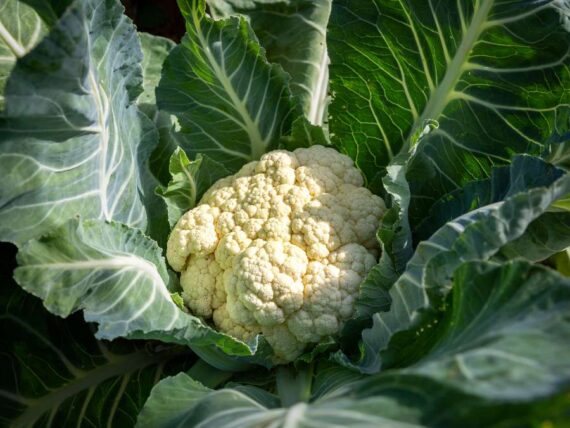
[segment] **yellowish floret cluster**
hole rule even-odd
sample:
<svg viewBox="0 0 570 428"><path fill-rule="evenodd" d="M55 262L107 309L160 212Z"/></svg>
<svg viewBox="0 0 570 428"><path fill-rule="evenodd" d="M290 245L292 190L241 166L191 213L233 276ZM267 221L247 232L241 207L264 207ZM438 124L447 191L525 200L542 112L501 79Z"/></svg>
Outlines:
<svg viewBox="0 0 570 428"><path fill-rule="evenodd" d="M242 340L248 340L261 332L273 349L278 360L282 362L292 361L311 343L319 342L323 337L335 335L352 315L359 285L376 262L379 250L375 234L385 210L384 201L364 187L362 177L350 158L322 145L288 152L279 150L266 153L260 160L248 163L236 174L220 180L209 189L198 205L180 218L168 241L167 258L171 266L180 273L184 301L195 315L212 319L218 329Z"/></svg>

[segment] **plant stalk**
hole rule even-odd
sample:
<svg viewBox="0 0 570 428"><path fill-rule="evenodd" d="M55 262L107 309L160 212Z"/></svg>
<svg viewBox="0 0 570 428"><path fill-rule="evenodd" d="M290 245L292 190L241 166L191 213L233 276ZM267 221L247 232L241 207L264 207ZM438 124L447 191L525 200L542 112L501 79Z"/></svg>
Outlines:
<svg viewBox="0 0 570 428"><path fill-rule="evenodd" d="M311 364L300 366L297 368L291 365L278 367L276 373L276 381L277 391L283 407L291 407L296 404L302 402L308 402L311 395L313 376L314 363L309 363Z"/></svg>

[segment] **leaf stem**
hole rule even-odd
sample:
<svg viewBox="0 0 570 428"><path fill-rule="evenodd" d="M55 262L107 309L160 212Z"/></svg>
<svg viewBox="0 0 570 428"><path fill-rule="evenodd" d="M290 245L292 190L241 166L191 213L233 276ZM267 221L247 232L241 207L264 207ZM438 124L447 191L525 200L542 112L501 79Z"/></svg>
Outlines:
<svg viewBox="0 0 570 428"><path fill-rule="evenodd" d="M277 391L283 407L290 407L301 402L308 402L310 398L311 394L313 377L314 363L301 366L297 369L291 365L278 367L276 373L276 381Z"/></svg>
<svg viewBox="0 0 570 428"><path fill-rule="evenodd" d="M471 53L485 27L490 12L496 0L482 0L481 4L475 3L473 17L469 26L465 31L462 41L446 71L445 75L436 89L431 95L429 101L421 115L416 121L412 128L407 141L404 145L401 152L409 150L410 146L410 138L418 134L425 125L426 120L438 120L452 98L452 93L463 73L468 62Z"/></svg>

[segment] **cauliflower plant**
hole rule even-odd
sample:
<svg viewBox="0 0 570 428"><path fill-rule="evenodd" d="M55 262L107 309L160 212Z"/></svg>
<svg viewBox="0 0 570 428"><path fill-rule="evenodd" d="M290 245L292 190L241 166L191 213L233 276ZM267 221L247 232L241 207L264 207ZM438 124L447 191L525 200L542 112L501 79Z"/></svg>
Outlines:
<svg viewBox="0 0 570 428"><path fill-rule="evenodd" d="M261 332L274 350L278 362L292 361L301 354L307 345L338 333L344 322L352 316L359 285L376 262L379 250L375 234L385 210L384 201L364 187L362 177L350 158L330 148L313 146L290 152L279 150L266 153L260 160L248 163L236 174L220 180L209 189L198 205L180 218L168 241L167 256L170 265L181 274L184 301L195 315L212 319L218 329L246 341Z"/></svg>

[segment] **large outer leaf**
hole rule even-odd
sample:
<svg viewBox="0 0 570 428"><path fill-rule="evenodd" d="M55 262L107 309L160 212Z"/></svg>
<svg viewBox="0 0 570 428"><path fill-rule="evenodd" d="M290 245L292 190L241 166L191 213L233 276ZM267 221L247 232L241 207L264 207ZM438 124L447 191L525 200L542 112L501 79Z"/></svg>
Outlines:
<svg viewBox="0 0 570 428"><path fill-rule="evenodd" d="M157 91L158 104L160 108L177 115L181 128L182 148L192 157L199 153L205 154L227 166L231 171L235 171L244 163L258 158L266 151L277 147L281 135L289 130L292 117L292 104L286 76L280 66L268 64L248 22L243 18L232 17L225 20L214 21L204 15L204 2L197 0L180 0L179 5L186 19L187 34L180 45L173 49L164 66L163 76Z"/></svg>
<svg viewBox="0 0 570 428"><path fill-rule="evenodd" d="M439 128L425 137L411 192L422 195L417 201L417 216L424 214L431 200L472 180L487 175L490 165L507 161L513 153L540 153L543 142L556 131L568 130L568 113L570 101L570 35L560 24L560 17L554 7L559 1L464 0L452 1L418 0L340 0L334 2L327 41L331 57L331 86L334 97L330 109L330 127L334 143L354 158L367 177L370 185L376 189L389 161L423 129L426 120L438 120Z"/></svg>
<svg viewBox="0 0 570 428"><path fill-rule="evenodd" d="M237 13L247 15L250 19L252 27L266 52L268 60L280 64L291 76L291 91L299 100L306 116L311 124L322 125L326 109L328 90L328 56L326 46L326 30L331 8L332 0L263 0L259 1L227 0L208 0L210 8L215 16L226 16Z"/></svg>
<svg viewBox="0 0 570 428"><path fill-rule="evenodd" d="M210 422L213 426L236 427L273 426L278 427L352 426L361 427L381 426L392 427L428 426L433 427L464 426L473 427L503 425L508 426L529 426L547 418L563 417L568 400L535 401L544 397L556 396L570 386L570 361L559 357L570 352L570 281L547 269L522 262L501 265L477 262L464 264L457 272L452 298L443 316L438 317L439 332L435 346L422 349L426 356L407 368L362 378L341 368L328 365L318 368L311 402L297 404L288 408L274 408L252 400L253 396L228 388L216 391L204 387L185 374L163 380L153 390L139 417L138 427L203 426ZM437 327L425 324L410 336L419 338L416 344L409 336L403 351L417 352L416 347L431 343L422 339Z"/></svg>
<svg viewBox="0 0 570 428"><path fill-rule="evenodd" d="M0 112L4 107L4 88L9 75L17 59L23 56L36 45L46 33L45 25L33 9L19 0L3 0L0 4Z"/></svg>
<svg viewBox="0 0 570 428"><path fill-rule="evenodd" d="M570 131L562 135L554 135L550 138L543 154L543 157L555 165L568 171L570 170Z"/></svg>
<svg viewBox="0 0 570 428"><path fill-rule="evenodd" d="M507 197L504 201L489 205L468 213L446 224L428 239L419 244L414 255L408 263L406 269L393 285L381 275L374 275L382 266L375 267L373 273L363 286L378 290L382 297L388 292L391 303L389 310L378 308L379 312L373 314L373 326L362 333L363 340L360 359L355 365L364 372L377 372L382 366L381 351L385 349L393 336L400 331L412 329L421 322L423 314L426 309L438 307L442 298L449 292L454 271L463 262L469 260L488 260L494 256L506 245L520 238L534 221L544 214L553 202L570 192L570 176L560 176L561 172L554 170L550 172L550 180L558 179L549 186L531 188L527 191L520 191ZM337 356L342 363L351 365L342 354ZM560 240L570 238L567 233ZM367 296L375 296L371 291ZM546 173L544 169L537 170Z"/></svg>
<svg viewBox="0 0 570 428"><path fill-rule="evenodd" d="M16 281L27 291L41 298L50 312L64 317L83 308L85 320L98 323L97 337L105 339L124 337L157 339L167 342L196 346L209 346L216 345L228 354L249 355L252 351L246 344L214 330L197 318L182 311L173 301L169 293L176 288L169 276L160 247L140 231L117 223L109 223L99 220L86 220L82 222L74 219L44 237L28 242L18 253L19 266L15 272Z"/></svg>
<svg viewBox="0 0 570 428"><path fill-rule="evenodd" d="M41 301L20 289L11 278L15 265L14 252L4 243L1 247L4 256L0 265L0 276L2 283L0 294L0 349L0 362L3 368L0 377L0 425L16 427L48 426L111 426L133 427L137 415L154 384L164 376L187 368L195 359L189 350L178 347L173 348L130 341L107 342L94 340L91 327L82 320L79 313L65 320L50 314L41 306Z"/></svg>
<svg viewBox="0 0 570 428"><path fill-rule="evenodd" d="M147 223L145 210L139 194L144 192L137 155L143 157L156 144L156 134L142 120L134 101L141 89L141 51L134 27L129 19L122 15L123 8L114 0L98 1L76 1L43 41L29 54L19 60L7 85L5 116L0 124L0 169L6 173L0 185L0 239L20 244L43 233L74 215L118 221L144 229Z"/></svg>
<svg viewBox="0 0 570 428"><path fill-rule="evenodd" d="M411 235L412 231L408 221L408 212L410 193L405 176L407 156L401 153L387 168L388 173L384 180L385 187L393 196L392 207L386 214L378 234L383 250L380 261L361 286L361 292L356 304L357 317L371 317L375 312L388 310L390 299L387 291L405 269L413 251ZM490 179L478 180L467 184L463 189L452 192L433 205L419 224L414 224L414 234L420 240L425 240L447 223L473 210L502 201L506 198L529 189L548 185L563 175L563 171L556 168L537 158L526 156L516 156L509 167L499 167L492 170ZM570 219L567 213L546 213L530 224L528 229L524 235L503 247L501 251L514 257L520 255L530 260L539 261L567 245L570 230L566 227Z"/></svg>
<svg viewBox="0 0 570 428"><path fill-rule="evenodd" d="M494 265L490 263L466 263L455 272L451 305L437 324L442 331L440 338L420 361L403 371L442 381L468 393L482 396L490 400L505 400L516 401L548 396L565 390L570 387L570 360L559 357L570 353L570 281L546 269L521 261L503 265ZM431 319L430 326L424 323L412 334L416 338L435 328ZM414 353L421 353L420 349L414 349Z"/></svg>
<svg viewBox="0 0 570 428"><path fill-rule="evenodd" d="M396 401L384 397L358 401L351 399L323 400L310 404L300 403L288 408L268 408L240 391L228 388L217 391L206 388L182 372L177 376L165 379L155 387L139 416L137 427L175 428L180 426L195 427L208 425L231 428L251 428L263 426L276 427L306 428L330 426L337 427L346 426L362 428L377 426L392 428L405 428L420 427L418 411L412 408L405 409L403 405L398 406ZM179 397L175 401L171 397Z"/></svg>
<svg viewBox="0 0 570 428"><path fill-rule="evenodd" d="M283 413L283 410L275 410L271 411L248 396L236 390L228 389L217 392L205 387L184 373L177 374L177 376L165 379L158 387L151 392L151 396L140 413L137 423L137 427L174 427L181 426L192 427L197 426L202 422L209 426L222 427L241 427L264 426Z"/></svg>
<svg viewBox="0 0 570 428"><path fill-rule="evenodd" d="M520 427L563 426L569 415L568 408L570 402L567 393L558 395L549 399L536 400L529 403L511 404L481 400L479 397L463 393L444 383L435 382L428 378L407 375L403 376L397 373L371 377L359 384L345 390L345 394L351 393L357 400L343 400L353 402L352 408L354 417L365 418L357 412L385 415L386 421L381 426L395 427L398 422L416 423L423 427L439 427L443 428L455 426L479 428L484 427ZM330 415L334 415L334 410L340 404L332 400L327 407L332 408Z"/></svg>
<svg viewBox="0 0 570 428"><path fill-rule="evenodd" d="M358 396L379 395L396 393L401 396L423 390L426 401L438 403L442 385L453 390L453 395L431 409L435 419L445 426L444 420L450 413L451 402L461 399L461 391L472 396L469 400L473 402L479 397L490 403L523 403L565 392L570 388L570 362L558 357L569 353L570 323L570 282L553 271L522 261L501 264L473 262L463 264L455 273L452 295L444 305L424 319L414 330L396 335L384 357L389 357L393 365L408 367L372 377L353 388ZM519 422L530 423L524 418L525 409L516 405L503 408L499 414L500 420L505 420L522 410L518 416ZM459 413L462 423L467 421L470 404L463 404L464 408ZM472 422L483 421L494 413L488 409L478 415ZM546 417L556 417L546 412ZM419 397L418 406L424 398Z"/></svg>
<svg viewBox="0 0 570 428"><path fill-rule="evenodd" d="M506 197L529 188L546 185L556 177L562 176L562 171L545 163L539 159L527 156L517 156L509 167L501 167L493 169L490 179L471 182L461 189L452 192L434 204L429 213L419 225L415 225L415 235L418 240L428 239L433 233L447 222L481 206L492 204L502 200ZM523 258L533 261L541 261L556 252L564 250L568 246L570 233L570 216L567 211L546 212L530 224L524 235L501 248L500 255L495 256L506 260L518 258Z"/></svg>
<svg viewBox="0 0 570 428"><path fill-rule="evenodd" d="M449 193L436 202L424 216L421 222L414 224L414 236L419 241L427 239L436 231L446 223L472 210L501 201L508 197L535 187L547 186L554 180L562 176L564 172L537 158L528 156L517 156L512 159L512 163L508 166L495 168L491 170L489 179L481 179L468 183L462 188ZM551 213L552 217L564 221L565 213ZM563 226L560 230L562 237L564 233ZM547 230L542 238L547 239Z"/></svg>

